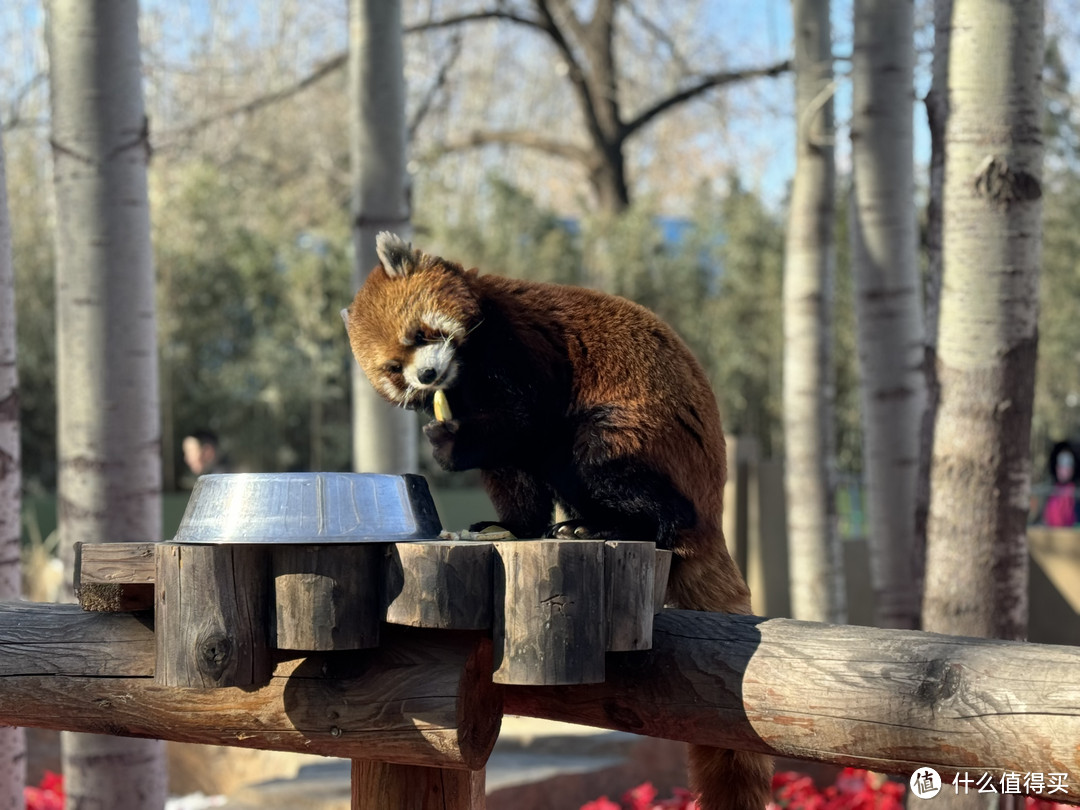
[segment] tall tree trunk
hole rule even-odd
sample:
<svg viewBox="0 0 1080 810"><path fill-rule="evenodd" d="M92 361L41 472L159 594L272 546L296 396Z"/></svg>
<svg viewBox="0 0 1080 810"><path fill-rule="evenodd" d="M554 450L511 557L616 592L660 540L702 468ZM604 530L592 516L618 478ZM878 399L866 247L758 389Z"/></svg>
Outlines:
<svg viewBox="0 0 1080 810"><path fill-rule="evenodd" d="M914 0L856 0L854 8L852 151L854 184L851 211L851 231L864 434L863 453L867 484L872 581L875 594L877 623L881 626L913 629L918 626L920 602L913 559L920 424L925 403L924 348L920 281L916 258L917 235L914 202L913 134L914 77Z"/></svg>
<svg viewBox="0 0 1080 810"><path fill-rule="evenodd" d="M933 448L924 617L925 629L949 633L1017 639L1025 637L1027 621L1027 552L1025 528L1030 486L1029 445L1036 355L1041 223L1041 72L1043 64L1043 5L1041 0L954 0L949 68L943 223L943 276L938 357L941 396Z"/></svg>
<svg viewBox="0 0 1080 810"><path fill-rule="evenodd" d="M353 180L354 288L359 287L377 261L374 239L379 231L390 230L407 237L411 225L406 169L405 98L400 0L349 0L349 40L350 152ZM353 464L356 471L390 473L414 472L417 465L417 426L413 413L392 407L378 396L357 364L353 363Z"/></svg>
<svg viewBox="0 0 1080 810"><path fill-rule="evenodd" d="M14 281L11 226L6 194L6 176L3 146L0 140L0 601L16 601L20 595L21 472L18 378L16 364L16 341ZM26 747L25 734L21 728L0 727L0 810L20 810L25 807Z"/></svg>
<svg viewBox="0 0 1080 810"><path fill-rule="evenodd" d="M914 559L920 590L925 576L926 541L930 502L930 479L934 435L940 392L937 370L937 352L943 267L942 252L942 214L945 162L945 129L948 116L948 68L951 37L953 0L934 0L934 34L932 83L925 100L931 143L926 234L927 268L924 294L925 320L924 372L926 391L926 403L920 429L919 465L917 477Z"/></svg>
<svg viewBox="0 0 1080 810"><path fill-rule="evenodd" d="M841 559L835 508L836 485L833 412L834 388L831 345L832 302L835 262L834 226L835 184L832 61L829 0L793 0L795 43L797 158L791 198L784 273L784 347L783 392L786 470L785 475L792 578L792 610L797 618L822 621L841 621L845 614Z"/></svg>
<svg viewBox="0 0 1080 810"><path fill-rule="evenodd" d="M98 2L51 0L48 7L52 134L57 215L58 519L62 545L69 561L74 542L157 540L161 537L161 473L155 302L147 185L148 136L141 85L137 0ZM167 785L162 742L68 734L63 737L64 769L69 807L107 807L117 810L163 808Z"/></svg>

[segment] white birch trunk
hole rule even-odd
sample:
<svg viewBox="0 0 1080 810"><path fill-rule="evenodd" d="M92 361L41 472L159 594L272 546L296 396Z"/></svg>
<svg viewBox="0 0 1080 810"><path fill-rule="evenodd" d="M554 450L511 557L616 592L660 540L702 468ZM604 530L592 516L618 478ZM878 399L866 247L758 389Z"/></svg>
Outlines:
<svg viewBox="0 0 1080 810"><path fill-rule="evenodd" d="M835 259L833 216L835 188L832 60L829 0L793 0L795 51L797 135L797 161L792 190L784 273L784 342L783 397L786 465L785 478L791 563L792 611L796 618L821 621L842 621L845 613L840 550L835 509L835 467L833 410L834 392L831 351L831 308Z"/></svg>
<svg viewBox="0 0 1080 810"><path fill-rule="evenodd" d="M349 49L348 66L350 109L350 154L353 177L353 199L354 287L359 287L377 262L375 236L385 229L409 238L410 220L406 167L405 104L404 67L400 0L349 0ZM413 413L393 407L378 396L356 363L352 364L354 470L361 472L403 473L417 471L417 423Z"/></svg>
<svg viewBox="0 0 1080 810"><path fill-rule="evenodd" d="M57 210L58 528L69 561L74 542L157 540L161 533L161 471L155 303L147 185L148 135L142 100L137 0L114 0L108 3L82 0L51 0L48 5L52 132ZM113 810L155 810L164 806L167 784L162 742L65 733L63 741L65 787L69 807L107 807Z"/></svg>
<svg viewBox="0 0 1080 810"><path fill-rule="evenodd" d="M941 396L933 448L924 617L924 629L962 635L1024 638L1027 620L1027 554L1025 528L1030 486L1029 444L1036 354L1041 221L1043 6L1041 0L954 0L949 69L944 194L943 275L938 356Z"/></svg>
<svg viewBox="0 0 1080 810"><path fill-rule="evenodd" d="M914 555L917 480L921 418L925 405L924 342L914 197L913 137L914 77L914 0L856 0L854 5L853 108L851 131L854 182L851 210L851 230L863 426L863 452L869 519L869 542L877 621L880 626L913 629L918 626L920 601Z"/></svg>
<svg viewBox="0 0 1080 810"><path fill-rule="evenodd" d="M21 593L20 574L21 486L20 435L18 379L16 364L16 330L11 225L6 193L6 174L3 147L0 141L0 601L18 600ZM25 807L24 790L26 775L26 744L24 731L20 728L2 727L0 731L0 810L21 810Z"/></svg>
<svg viewBox="0 0 1080 810"><path fill-rule="evenodd" d="M919 467L916 492L915 563L920 582L920 594L925 573L926 539L930 499L930 473L935 425L940 395L937 373L937 348L942 276L942 211L945 161L945 127L948 116L948 100L947 87L953 0L934 0L934 34L932 83L925 100L931 141L931 148L926 232L927 266L924 300L925 326L924 369L926 400L920 431Z"/></svg>

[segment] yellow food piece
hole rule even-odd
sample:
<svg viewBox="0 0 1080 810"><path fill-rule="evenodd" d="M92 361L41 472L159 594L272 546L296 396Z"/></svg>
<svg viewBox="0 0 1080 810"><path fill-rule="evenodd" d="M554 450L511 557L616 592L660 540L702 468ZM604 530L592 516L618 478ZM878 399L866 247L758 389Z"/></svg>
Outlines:
<svg viewBox="0 0 1080 810"><path fill-rule="evenodd" d="M441 390L437 390L434 395L433 406L434 414L437 421L444 422L452 419L452 413L445 393Z"/></svg>

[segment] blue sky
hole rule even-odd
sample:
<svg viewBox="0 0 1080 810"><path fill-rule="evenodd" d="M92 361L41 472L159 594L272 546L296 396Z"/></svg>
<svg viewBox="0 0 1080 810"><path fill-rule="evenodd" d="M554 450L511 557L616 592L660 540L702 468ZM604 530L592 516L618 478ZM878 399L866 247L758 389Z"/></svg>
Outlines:
<svg viewBox="0 0 1080 810"><path fill-rule="evenodd" d="M794 148L791 118L792 93L790 79L759 82L727 90L733 112L748 107L758 110L754 116L730 115L727 133L717 134L718 147L732 151L736 164L747 167L746 182L759 190L773 206L782 201L792 172ZM699 25L723 50L723 66L731 68L767 64L790 55L792 38L791 0L712 0L703 5L707 12ZM143 0L143 13L147 21L159 13L175 22L182 17L184 24L166 26L166 42L161 46L169 57L179 62L211 23L211 8L218 3L240 19L250 18L244 36L255 42L281 21L260 18L259 5L249 0L198 0L177 5L169 0ZM33 73L40 44L41 0L3 0L0 4L0 42L9 43L0 57L0 81L19 89ZM929 140L921 97L928 83L925 57L916 83L915 126L916 162L926 164L929 153ZM837 141L838 166L844 171L849 164L846 121L850 113L850 89L847 81L840 80L836 100L837 119L841 127ZM836 50L842 56L850 52L851 0L833 0L832 12ZM324 27L311 53L330 52L342 48L345 33L333 24ZM344 18L345 0L340 0L340 12L332 1L319 4L331 22L335 12ZM1049 0L1051 25L1060 24L1063 0ZM930 0L916 0L923 16ZM10 98L13 91L0 92L0 98ZM847 69L840 61L839 70Z"/></svg>

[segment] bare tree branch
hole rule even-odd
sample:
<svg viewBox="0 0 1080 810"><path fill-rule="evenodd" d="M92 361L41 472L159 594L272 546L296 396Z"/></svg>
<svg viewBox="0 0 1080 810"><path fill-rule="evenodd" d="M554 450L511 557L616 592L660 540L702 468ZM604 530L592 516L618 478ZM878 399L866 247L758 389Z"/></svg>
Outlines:
<svg viewBox="0 0 1080 810"><path fill-rule="evenodd" d="M167 150L175 145L172 140L192 135L219 121L240 115L250 114L296 95L335 72L343 68L347 60L347 53L341 52L324 61L309 74L293 84L251 99L240 104L217 111L178 128L165 131L163 135L169 142L155 147L158 151ZM523 25L547 32L547 28L539 21L507 10L493 9L456 15L403 27L403 34L417 33L487 20L501 20ZM445 83L445 74L449 69L449 63L441 70L438 84Z"/></svg>
<svg viewBox="0 0 1080 810"><path fill-rule="evenodd" d="M641 10L635 2L627 2L625 6L631 15L645 30L668 50L671 60L675 62L684 75L689 75L693 73L688 63L675 42L664 30Z"/></svg>
<svg viewBox="0 0 1080 810"><path fill-rule="evenodd" d="M605 47L606 52L610 52L610 45L613 35L616 6L616 0L596 0L594 7L592 20L589 20L587 34L592 43L604 42L608 43ZM569 10L571 6L564 0L557 0Z"/></svg>
<svg viewBox="0 0 1080 810"><path fill-rule="evenodd" d="M343 52L322 63L314 71L293 84L254 98L235 106L229 107L198 119L181 127L165 131L163 135L167 140L166 144L154 146L157 151L164 151L176 145L176 140L193 134L219 121L240 115L251 114L263 108L295 96L345 66L347 54Z"/></svg>
<svg viewBox="0 0 1080 810"><path fill-rule="evenodd" d="M410 25L403 28L405 34L417 33L456 26L460 24L490 20L502 20L538 29L546 30L542 22L513 12L499 9L492 9L466 13Z"/></svg>
<svg viewBox="0 0 1080 810"><path fill-rule="evenodd" d="M23 128L27 128L42 125L43 121L36 119L25 120L21 112L21 107L28 96L40 85L46 82L48 77L46 72L39 72L23 84L16 92L10 106L6 122L0 127L0 131L8 131Z"/></svg>
<svg viewBox="0 0 1080 810"><path fill-rule="evenodd" d="M560 25L566 27L577 40L582 41L587 40L588 32L586 27L577 16L571 5L563 0L535 0L536 4L545 20L561 31ZM556 12L560 19L556 20Z"/></svg>
<svg viewBox="0 0 1080 810"><path fill-rule="evenodd" d="M711 74L701 77L693 84L679 91L657 101L637 114L634 118L624 124L623 133L625 139L659 115L676 106L694 98L713 88L733 83L757 78L776 77L791 70L791 60L785 60L769 66Z"/></svg>
<svg viewBox="0 0 1080 810"><path fill-rule="evenodd" d="M599 99L596 98L585 71L575 55L571 46L557 23L547 0L534 0L543 20L542 28L562 55L568 67L567 77L578 95L586 124L594 141L606 144L610 139L610 133L605 132L597 115ZM572 26L576 25L580 30L581 24L571 11L565 15ZM559 0L554 1L561 6Z"/></svg>
<svg viewBox="0 0 1080 810"><path fill-rule="evenodd" d="M424 94L412 118L407 127L407 142L413 142L420 127L434 105L438 93L446 85L449 73L461 54L462 48L461 35L455 34L451 42L449 55L438 71L435 79Z"/></svg>
<svg viewBox="0 0 1080 810"><path fill-rule="evenodd" d="M586 166L590 165L593 152L583 147L549 138L532 131L517 131L513 130L497 131L474 130L459 138L446 141L434 150L431 157L451 152L493 145L517 146L537 150L558 157L571 160Z"/></svg>

